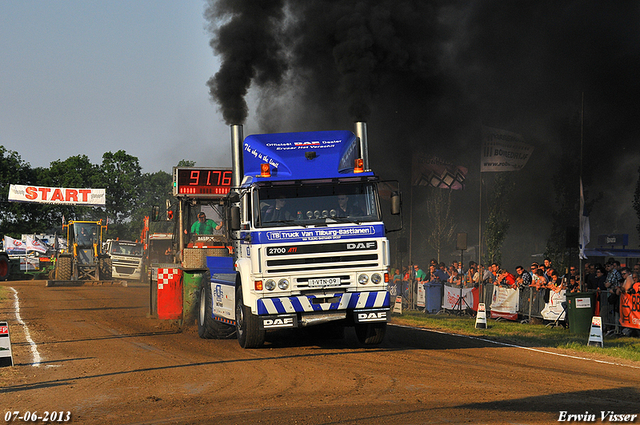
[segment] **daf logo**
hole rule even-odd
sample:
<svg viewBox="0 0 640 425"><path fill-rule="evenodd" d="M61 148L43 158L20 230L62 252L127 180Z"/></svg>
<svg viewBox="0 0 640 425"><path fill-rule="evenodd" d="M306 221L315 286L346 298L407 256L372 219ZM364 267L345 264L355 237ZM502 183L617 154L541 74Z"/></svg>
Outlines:
<svg viewBox="0 0 640 425"><path fill-rule="evenodd" d="M361 242L359 243L347 243L347 249L349 250L366 249L370 249L375 248L376 244L375 242L369 242L365 243Z"/></svg>
<svg viewBox="0 0 640 425"><path fill-rule="evenodd" d="M357 318L359 322L373 321L377 321L386 320L387 316L387 312L385 311L382 311L378 312L369 312L359 313L357 314Z"/></svg>
<svg viewBox="0 0 640 425"><path fill-rule="evenodd" d="M290 327L294 326L294 320L291 316L286 318L266 319L264 319L263 324L264 328L271 327Z"/></svg>

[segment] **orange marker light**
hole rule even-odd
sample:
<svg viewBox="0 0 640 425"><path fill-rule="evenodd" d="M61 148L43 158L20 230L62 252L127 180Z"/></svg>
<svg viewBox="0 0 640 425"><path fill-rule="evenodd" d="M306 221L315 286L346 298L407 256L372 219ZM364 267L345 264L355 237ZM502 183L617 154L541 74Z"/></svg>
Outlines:
<svg viewBox="0 0 640 425"><path fill-rule="evenodd" d="M265 163L261 164L261 177L271 177L270 167L268 163Z"/></svg>
<svg viewBox="0 0 640 425"><path fill-rule="evenodd" d="M354 173L361 173L364 171L363 164L363 159L359 158L355 160Z"/></svg>
<svg viewBox="0 0 640 425"><path fill-rule="evenodd" d="M259 281L254 281L254 286L255 290L262 291L263 289L263 283L260 279Z"/></svg>
<svg viewBox="0 0 640 425"><path fill-rule="evenodd" d="M384 275L384 282L387 283L389 282L389 275L390 274L386 273Z"/></svg>

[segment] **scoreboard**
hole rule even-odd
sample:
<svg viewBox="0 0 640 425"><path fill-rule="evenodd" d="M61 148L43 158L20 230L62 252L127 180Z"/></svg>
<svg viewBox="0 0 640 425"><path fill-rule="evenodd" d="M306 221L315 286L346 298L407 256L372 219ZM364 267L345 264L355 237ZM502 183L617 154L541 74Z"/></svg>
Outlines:
<svg viewBox="0 0 640 425"><path fill-rule="evenodd" d="M228 194L232 185L232 172L230 168L211 168L189 167L174 167L173 172L173 195L197 198L223 198Z"/></svg>

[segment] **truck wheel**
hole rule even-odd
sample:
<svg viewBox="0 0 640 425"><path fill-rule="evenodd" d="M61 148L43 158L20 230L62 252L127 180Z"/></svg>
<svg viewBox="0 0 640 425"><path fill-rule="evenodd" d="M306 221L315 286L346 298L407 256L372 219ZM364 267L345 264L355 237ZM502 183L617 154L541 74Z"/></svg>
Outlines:
<svg viewBox="0 0 640 425"><path fill-rule="evenodd" d="M355 324L355 332L359 342L365 345L375 345L380 344L383 340L385 336L387 323L386 322L382 323Z"/></svg>
<svg viewBox="0 0 640 425"><path fill-rule="evenodd" d="M210 283L206 282L202 287L200 291L198 323L198 333L201 338L206 339L221 339L230 337L235 331L234 327L220 322L213 319L212 306L212 296Z"/></svg>
<svg viewBox="0 0 640 425"><path fill-rule="evenodd" d="M59 256L59 257L56 263L56 280L71 280L72 274L72 257L68 256Z"/></svg>
<svg viewBox="0 0 640 425"><path fill-rule="evenodd" d="M243 302L242 290L240 286L236 291L236 315L236 327L238 342L242 348L256 348L262 346L265 338L265 331L260 329L258 316L252 314L250 308L246 307Z"/></svg>
<svg viewBox="0 0 640 425"><path fill-rule="evenodd" d="M112 278L112 262L111 258L107 257L103 257L99 259L99 280L111 280Z"/></svg>
<svg viewBox="0 0 640 425"><path fill-rule="evenodd" d="M4 281L8 279L10 272L10 263L9 258L6 254L2 253L0 255L0 281Z"/></svg>

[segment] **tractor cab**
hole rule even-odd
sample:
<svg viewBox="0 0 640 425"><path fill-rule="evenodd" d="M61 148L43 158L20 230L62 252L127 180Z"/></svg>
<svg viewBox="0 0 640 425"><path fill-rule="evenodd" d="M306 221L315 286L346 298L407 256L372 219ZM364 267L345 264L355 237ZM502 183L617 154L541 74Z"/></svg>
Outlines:
<svg viewBox="0 0 640 425"><path fill-rule="evenodd" d="M56 264L56 280L92 280L111 279L111 264L109 255L102 253L102 248L103 230L107 228L101 221L71 221L67 224L63 225L63 231L66 227L68 244L67 252L59 253Z"/></svg>

